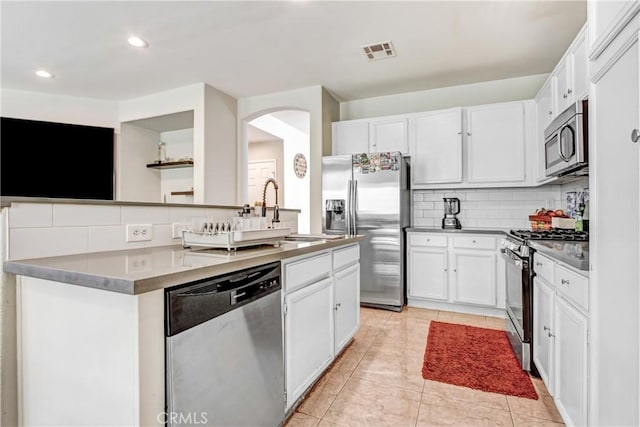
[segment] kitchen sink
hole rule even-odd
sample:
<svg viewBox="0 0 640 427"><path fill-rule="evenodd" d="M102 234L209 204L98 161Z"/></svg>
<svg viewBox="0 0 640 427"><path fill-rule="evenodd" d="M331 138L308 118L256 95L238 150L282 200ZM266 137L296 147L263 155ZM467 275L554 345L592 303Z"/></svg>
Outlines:
<svg viewBox="0 0 640 427"><path fill-rule="evenodd" d="M299 242L313 242L322 240L326 239L322 237L302 236L287 236L282 240L286 241Z"/></svg>
<svg viewBox="0 0 640 427"><path fill-rule="evenodd" d="M285 237L283 241L300 242L313 242L317 241L339 239L344 237L340 235L309 234L290 234Z"/></svg>

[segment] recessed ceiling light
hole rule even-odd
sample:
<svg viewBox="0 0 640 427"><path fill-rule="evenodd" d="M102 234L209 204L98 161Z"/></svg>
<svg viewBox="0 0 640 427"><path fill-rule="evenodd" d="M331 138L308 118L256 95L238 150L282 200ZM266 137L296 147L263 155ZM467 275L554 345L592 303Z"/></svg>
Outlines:
<svg viewBox="0 0 640 427"><path fill-rule="evenodd" d="M132 36L128 38L128 40L129 44L135 47L140 47L145 48L149 46L148 42L141 38L136 36Z"/></svg>
<svg viewBox="0 0 640 427"><path fill-rule="evenodd" d="M54 78L55 76L49 72L45 70L38 70L34 73L40 77L47 78Z"/></svg>

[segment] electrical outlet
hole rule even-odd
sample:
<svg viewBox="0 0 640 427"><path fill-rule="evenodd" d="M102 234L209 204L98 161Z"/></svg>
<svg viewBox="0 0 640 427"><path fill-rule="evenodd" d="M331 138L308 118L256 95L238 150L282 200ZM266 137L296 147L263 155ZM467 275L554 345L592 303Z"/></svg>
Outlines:
<svg viewBox="0 0 640 427"><path fill-rule="evenodd" d="M172 226L172 238L176 239L177 238L182 238L182 232L185 227L183 223L173 223Z"/></svg>
<svg viewBox="0 0 640 427"><path fill-rule="evenodd" d="M126 224L126 242L152 241L152 224Z"/></svg>

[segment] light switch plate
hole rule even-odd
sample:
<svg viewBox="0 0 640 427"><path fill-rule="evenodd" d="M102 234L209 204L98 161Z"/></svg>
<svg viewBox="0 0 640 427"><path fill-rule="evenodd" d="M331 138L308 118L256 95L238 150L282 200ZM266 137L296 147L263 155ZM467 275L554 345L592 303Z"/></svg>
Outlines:
<svg viewBox="0 0 640 427"><path fill-rule="evenodd" d="M152 241L152 224L126 224L126 242Z"/></svg>

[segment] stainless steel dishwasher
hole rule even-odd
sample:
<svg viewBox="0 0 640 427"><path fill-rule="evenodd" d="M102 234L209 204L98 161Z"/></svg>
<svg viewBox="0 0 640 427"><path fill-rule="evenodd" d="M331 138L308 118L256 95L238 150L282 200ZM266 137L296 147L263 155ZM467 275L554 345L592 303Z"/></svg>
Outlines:
<svg viewBox="0 0 640 427"><path fill-rule="evenodd" d="M285 412L281 302L280 263L276 262L169 289L165 293L166 319L165 329L166 343L166 421L168 425L245 426L281 426Z"/></svg>

